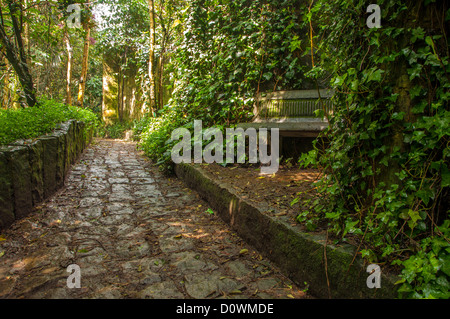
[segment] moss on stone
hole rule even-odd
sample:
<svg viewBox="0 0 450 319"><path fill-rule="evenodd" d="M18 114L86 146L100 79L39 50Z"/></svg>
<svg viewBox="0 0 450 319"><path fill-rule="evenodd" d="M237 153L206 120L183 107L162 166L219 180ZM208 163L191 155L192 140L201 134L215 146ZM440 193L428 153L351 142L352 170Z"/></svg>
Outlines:
<svg viewBox="0 0 450 319"><path fill-rule="evenodd" d="M396 294L392 278L382 275L382 288L373 290L367 287L366 282L368 275L360 258L355 258L355 248L350 246L338 247L331 245L325 245L325 239L323 235L300 232L285 222L273 218L264 213L264 211L250 204L235 194L233 190L224 183L213 180L199 165L180 164L175 167L175 171L178 177L185 181L188 186L196 190L218 213L223 220L232 226L235 231L245 240L277 264L284 273L295 282L301 285L305 282L309 283L310 290L315 296L325 298L331 297L336 298L394 298Z"/></svg>

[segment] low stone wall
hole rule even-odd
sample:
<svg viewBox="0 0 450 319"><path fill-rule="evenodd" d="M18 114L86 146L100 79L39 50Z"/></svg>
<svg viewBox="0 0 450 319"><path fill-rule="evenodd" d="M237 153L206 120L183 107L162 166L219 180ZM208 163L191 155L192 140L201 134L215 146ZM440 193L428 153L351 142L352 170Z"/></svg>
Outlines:
<svg viewBox="0 0 450 319"><path fill-rule="evenodd" d="M387 274L382 271L380 289L368 289L367 284L368 275L366 266L359 257L355 257L355 248L349 245L338 247L331 245L325 245L326 238L312 233L303 233L283 220L266 215L263 209L247 201L239 196L230 185L216 179L203 170L200 165L178 164L175 168L177 176L181 179L191 188L197 191L201 197L205 199L224 221L230 225L241 237L275 263L286 276L301 286L304 282L308 283L311 294L319 298L382 298L397 298L397 289L394 284L398 279L395 275Z"/></svg>
<svg viewBox="0 0 450 319"><path fill-rule="evenodd" d="M0 147L0 230L8 227L16 220L25 217L32 211L33 207L47 199L64 185L65 178L71 166L86 147L91 142L94 130L90 127L86 127L85 123L72 120L62 124L52 133L41 137L35 140L21 140L9 145Z"/></svg>

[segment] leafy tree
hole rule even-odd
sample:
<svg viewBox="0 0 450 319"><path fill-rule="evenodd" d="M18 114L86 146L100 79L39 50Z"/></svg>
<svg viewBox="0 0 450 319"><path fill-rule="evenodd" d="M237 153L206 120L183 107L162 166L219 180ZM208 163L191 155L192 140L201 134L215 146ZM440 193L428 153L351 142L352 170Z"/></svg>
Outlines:
<svg viewBox="0 0 450 319"><path fill-rule="evenodd" d="M28 60L22 34L23 28L22 30L21 22L23 18L23 9L20 2L12 0L5 0L7 6L4 7L3 1L0 2L0 15L1 19L0 32L0 39L2 46L2 52L6 57L13 67L18 76L23 89L26 101L29 107L33 107L37 103L33 80L29 69ZM12 32L12 36L7 35ZM10 40L11 36L14 40ZM3 8L4 8L5 13L3 13Z"/></svg>

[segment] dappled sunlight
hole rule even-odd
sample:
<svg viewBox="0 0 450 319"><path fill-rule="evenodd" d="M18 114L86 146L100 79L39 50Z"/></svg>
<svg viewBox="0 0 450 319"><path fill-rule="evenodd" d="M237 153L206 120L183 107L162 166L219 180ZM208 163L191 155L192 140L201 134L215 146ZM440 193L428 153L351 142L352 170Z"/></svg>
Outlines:
<svg viewBox="0 0 450 319"><path fill-rule="evenodd" d="M234 299L309 298L308 287L320 297L392 297L449 299L450 206L449 129L449 35L450 11L448 1L391 0L374 4L353 0L84 0L80 1L4 0L0 12L0 278L0 298L139 298ZM366 264L384 276L382 285L364 282ZM68 268L82 274L82 288L65 282ZM305 292L292 282L305 282ZM263 255L279 265L278 272Z"/></svg>

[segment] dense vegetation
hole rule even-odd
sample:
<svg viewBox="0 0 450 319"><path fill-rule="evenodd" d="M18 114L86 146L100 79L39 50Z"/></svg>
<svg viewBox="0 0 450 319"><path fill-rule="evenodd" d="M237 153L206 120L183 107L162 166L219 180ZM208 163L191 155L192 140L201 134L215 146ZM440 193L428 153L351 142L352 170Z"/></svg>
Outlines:
<svg viewBox="0 0 450 319"><path fill-rule="evenodd" d="M296 219L311 231L326 228L336 243L352 240L358 247L358 253L368 262L386 265L400 272L400 298L449 298L450 256L450 198L449 131L450 59L448 39L450 11L445 1L380 0L381 28L369 28L367 24L369 1L343 0L234 0L101 0L93 7L89 1L5 1L1 2L0 110L0 129L0 144L19 138L31 138L53 129L58 122L74 117L94 123L102 114L104 56L112 57L124 81L130 69L137 69L134 83L142 90L143 116L127 123L119 116L118 123L100 130L105 136L118 137L132 127L141 148L167 173L173 169L170 153L174 142L170 140L172 130L183 127L193 130L193 120L202 120L204 127L229 127L251 119L254 104L259 93L283 90L331 88L335 90L333 114L328 118L330 126L316 142L314 151L300 157L299 167L316 167L324 173L315 186L319 195L311 201L297 198L304 208ZM69 28L67 6L81 2L82 13L79 28Z"/></svg>
<svg viewBox="0 0 450 319"><path fill-rule="evenodd" d="M318 63L312 71L316 74L329 73L331 86L336 90L335 107L329 128L324 134L331 143L326 149L317 148L303 163L314 162L324 169L327 176L317 183L321 196L312 204L312 208L299 214L298 221L307 223L312 229L320 222L327 223L329 230L345 240L347 234L357 235L361 255L371 262L388 263L402 266L400 293L410 297L449 298L450 252L450 221L448 216L450 197L449 147L450 123L449 97L450 93L450 59L447 37L450 13L444 2L422 1L377 1L381 8L383 25L378 29L367 29L363 2L351 7L348 1L320 1L312 10L320 31L314 39L317 43Z"/></svg>
<svg viewBox="0 0 450 319"><path fill-rule="evenodd" d="M90 126L97 127L99 123L97 116L90 110L55 102L53 101L42 101L40 106L31 108L0 110L0 145L5 145L20 139L32 139L51 132L61 123L73 119L84 122Z"/></svg>
<svg viewBox="0 0 450 319"><path fill-rule="evenodd" d="M184 35L177 39L173 61L176 84L171 101L161 112L161 117L148 120L149 124L141 136L143 149L160 164L163 169L170 171L172 167L170 152L173 145L168 139L175 128L182 127L193 129L194 119L202 120L205 126L228 127L251 119L255 98L258 93L276 90L310 88L315 86L305 75L310 65L308 41L302 38L308 31L301 13L308 9L303 2L295 0L253 1L238 0L240 1L192 1L180 17L179 31Z"/></svg>

